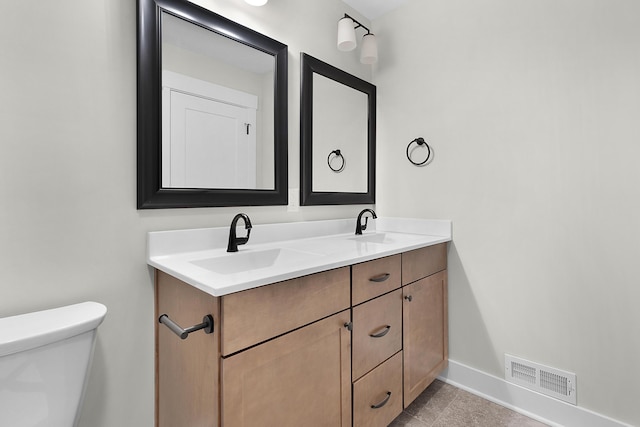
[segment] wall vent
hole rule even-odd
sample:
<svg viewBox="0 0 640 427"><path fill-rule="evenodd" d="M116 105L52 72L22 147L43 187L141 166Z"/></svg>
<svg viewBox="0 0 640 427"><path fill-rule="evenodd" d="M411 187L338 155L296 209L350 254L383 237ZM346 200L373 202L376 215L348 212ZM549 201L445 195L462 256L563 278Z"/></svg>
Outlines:
<svg viewBox="0 0 640 427"><path fill-rule="evenodd" d="M571 373L532 362L506 354L505 355L505 379L510 382L569 403L576 405L576 375Z"/></svg>

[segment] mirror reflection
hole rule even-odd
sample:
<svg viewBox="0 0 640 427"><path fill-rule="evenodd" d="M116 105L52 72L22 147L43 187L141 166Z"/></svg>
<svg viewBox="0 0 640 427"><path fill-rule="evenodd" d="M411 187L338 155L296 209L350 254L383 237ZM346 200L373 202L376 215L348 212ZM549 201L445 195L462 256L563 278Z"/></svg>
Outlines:
<svg viewBox="0 0 640 427"><path fill-rule="evenodd" d="M162 12L162 186L166 188L207 188L274 189L273 160L273 102L275 61L273 56L232 40L182 19Z"/></svg>
<svg viewBox="0 0 640 427"><path fill-rule="evenodd" d="M302 73L301 118L301 205L360 204L375 204L375 169L376 87L370 83L306 54L301 53Z"/></svg>
<svg viewBox="0 0 640 427"><path fill-rule="evenodd" d="M313 76L313 105L312 156L313 160L312 192L344 192L367 193L367 167L368 145L367 132L368 110L368 96L364 93L319 74ZM329 156L334 150L339 150L340 156Z"/></svg>

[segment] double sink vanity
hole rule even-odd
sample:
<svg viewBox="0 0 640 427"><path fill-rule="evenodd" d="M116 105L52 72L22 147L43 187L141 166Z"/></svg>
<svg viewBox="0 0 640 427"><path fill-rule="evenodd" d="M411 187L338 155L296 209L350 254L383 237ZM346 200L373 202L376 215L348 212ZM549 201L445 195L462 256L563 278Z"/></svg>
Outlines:
<svg viewBox="0 0 640 427"><path fill-rule="evenodd" d="M239 213L228 227L148 233L148 264L155 269L156 427L386 426L428 386L447 364L447 244L451 239L451 221L379 218L357 232L355 219L316 221L252 226L249 217ZM302 51L294 53L300 57L300 184L289 185L289 94L288 59L293 56L287 45L187 0L137 0L137 132L137 209L289 205L289 188L300 187L299 205L375 205L376 125L376 86ZM342 166L331 165L332 154L342 156ZM375 212L364 210L357 220L363 219ZM350 117L348 125L341 125L343 117Z"/></svg>
<svg viewBox="0 0 640 427"><path fill-rule="evenodd" d="M249 241L230 254L227 250L229 228L153 232L148 234L148 264L155 268L156 319L170 319L156 325L156 426L386 426L447 367L447 244L451 239L451 222L378 217L360 236L354 234L355 220L348 219L253 226ZM179 326L201 326L181 339L175 333Z"/></svg>

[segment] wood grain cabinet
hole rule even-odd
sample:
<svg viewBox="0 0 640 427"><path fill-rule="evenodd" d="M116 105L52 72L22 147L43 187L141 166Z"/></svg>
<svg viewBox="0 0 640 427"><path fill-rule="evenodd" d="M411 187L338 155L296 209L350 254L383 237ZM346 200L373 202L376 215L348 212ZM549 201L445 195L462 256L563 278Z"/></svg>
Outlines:
<svg viewBox="0 0 640 427"><path fill-rule="evenodd" d="M382 427L387 426L402 412L402 354L398 352L379 366L356 381L353 386L354 404L353 425L365 427Z"/></svg>
<svg viewBox="0 0 640 427"><path fill-rule="evenodd" d="M352 337L353 343L352 353L353 357L353 379L356 380L402 349L402 291L399 289L353 308L353 333Z"/></svg>
<svg viewBox="0 0 640 427"><path fill-rule="evenodd" d="M221 384L221 420L223 426L248 427L272 426L295 427L306 425L351 427L351 379L350 272L349 266L223 296L221 300L222 335Z"/></svg>
<svg viewBox="0 0 640 427"><path fill-rule="evenodd" d="M212 315L215 324L213 333L194 332L184 341L156 321L156 425L161 427L190 426L207 427L314 426L367 427L386 426L427 387L446 366L448 357L446 243L218 297L214 297L160 271L156 272L156 319L163 313L184 327L201 322L204 315Z"/></svg>
<svg viewBox="0 0 640 427"><path fill-rule="evenodd" d="M401 254L352 265L352 303L354 306L393 290L398 289L401 285Z"/></svg>
<svg viewBox="0 0 640 427"><path fill-rule="evenodd" d="M232 356L222 359L222 425L244 427L270 427L274 426L291 427L308 426L351 427L351 406L350 333L344 325L349 322L349 312L346 310L337 314Z"/></svg>
<svg viewBox="0 0 640 427"><path fill-rule="evenodd" d="M219 352L219 298L213 297L161 271L157 271L155 291L156 295L156 323L156 425L160 427L193 426L210 427L219 426L219 364L217 359ZM204 315L211 314L214 319L214 333L206 334L201 331L192 334L183 341L166 327L158 323L157 319L162 314L168 314L173 321L184 327L201 323Z"/></svg>
<svg viewBox="0 0 640 427"><path fill-rule="evenodd" d="M448 359L448 317L446 251L446 244L440 244L405 253L402 260L403 282L403 343L404 375L404 404L405 408L432 383L439 373L447 367Z"/></svg>

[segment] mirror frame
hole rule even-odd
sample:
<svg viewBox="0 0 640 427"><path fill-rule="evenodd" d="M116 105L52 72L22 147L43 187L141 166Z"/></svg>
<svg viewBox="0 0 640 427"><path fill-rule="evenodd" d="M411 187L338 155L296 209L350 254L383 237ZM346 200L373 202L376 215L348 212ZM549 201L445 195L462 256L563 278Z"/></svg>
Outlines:
<svg viewBox="0 0 640 427"><path fill-rule="evenodd" d="M301 53L301 146L300 150L301 160L301 205L331 205L354 204L375 204L376 127L376 86L305 53ZM368 153L367 166L367 192L363 193L347 192L313 192L313 160L312 156L313 150L313 73L315 73L366 94L368 99L367 149Z"/></svg>
<svg viewBox="0 0 640 427"><path fill-rule="evenodd" d="M287 87L288 83L287 68L287 45L277 41L186 0L138 0L137 31L137 209L237 206L287 205L288 201L288 132ZM274 189L217 189L161 188L161 128L162 124L161 87L161 15L162 11L181 18L226 37L274 56Z"/></svg>

